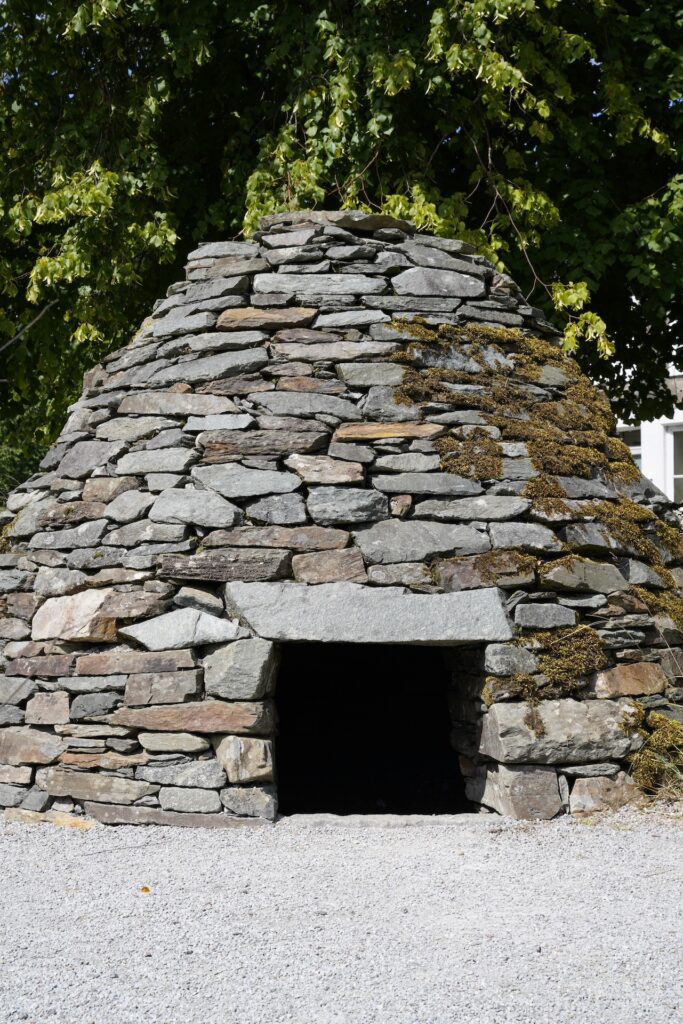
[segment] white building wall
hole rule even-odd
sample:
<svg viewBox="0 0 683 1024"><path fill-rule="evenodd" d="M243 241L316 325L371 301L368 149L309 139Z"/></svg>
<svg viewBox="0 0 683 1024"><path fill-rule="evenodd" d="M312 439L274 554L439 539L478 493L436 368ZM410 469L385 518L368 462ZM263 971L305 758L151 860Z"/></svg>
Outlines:
<svg viewBox="0 0 683 1024"><path fill-rule="evenodd" d="M643 474L649 479L672 500L683 502L683 408L677 408L671 417L640 423L640 463ZM620 433L631 432L635 427L620 422L617 428ZM635 458L638 454L636 447L631 446ZM676 480L677 474L681 478Z"/></svg>

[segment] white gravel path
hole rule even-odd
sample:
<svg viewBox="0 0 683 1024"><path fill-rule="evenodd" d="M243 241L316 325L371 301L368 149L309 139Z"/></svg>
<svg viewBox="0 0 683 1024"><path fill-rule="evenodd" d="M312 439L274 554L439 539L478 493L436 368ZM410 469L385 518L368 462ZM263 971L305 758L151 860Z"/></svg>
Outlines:
<svg viewBox="0 0 683 1024"><path fill-rule="evenodd" d="M153 828L97 828L85 834L46 826L0 825L0 1022L78 1024L461 1024L672 1024L683 1020L681 903L683 812L627 813L588 822L518 823L482 816L405 827L317 824L295 819L257 830L206 831Z"/></svg>

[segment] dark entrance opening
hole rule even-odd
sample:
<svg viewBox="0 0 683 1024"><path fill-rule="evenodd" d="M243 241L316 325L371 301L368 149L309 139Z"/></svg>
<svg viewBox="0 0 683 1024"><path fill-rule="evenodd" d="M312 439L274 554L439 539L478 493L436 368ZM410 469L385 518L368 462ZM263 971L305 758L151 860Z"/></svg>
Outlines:
<svg viewBox="0 0 683 1024"><path fill-rule="evenodd" d="M440 648L354 644L288 643L281 647L281 661L276 690L278 729L276 744L276 770L280 813L390 813L413 814L458 813L469 809L455 751L451 748L448 700L449 674Z"/></svg>

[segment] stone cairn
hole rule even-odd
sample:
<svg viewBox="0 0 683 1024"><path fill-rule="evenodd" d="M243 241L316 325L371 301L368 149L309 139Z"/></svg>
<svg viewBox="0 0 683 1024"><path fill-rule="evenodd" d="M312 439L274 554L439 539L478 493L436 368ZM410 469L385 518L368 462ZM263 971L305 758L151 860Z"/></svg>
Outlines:
<svg viewBox="0 0 683 1024"><path fill-rule="evenodd" d="M519 817L544 818L622 804L637 790L628 769L655 714L680 719L683 605L677 591L683 547L674 509L634 466L625 445L616 438L607 401L559 349L559 338L512 282L462 242L419 234L405 221L357 212L302 212L266 217L253 241L203 244L188 256L187 279L171 286L132 342L86 374L82 396L38 474L17 489L7 501L0 561L0 802L9 817L35 818L73 811L106 822L222 826L276 817L275 687L279 641L296 640L439 643L452 670L451 705L453 746L473 805Z"/></svg>

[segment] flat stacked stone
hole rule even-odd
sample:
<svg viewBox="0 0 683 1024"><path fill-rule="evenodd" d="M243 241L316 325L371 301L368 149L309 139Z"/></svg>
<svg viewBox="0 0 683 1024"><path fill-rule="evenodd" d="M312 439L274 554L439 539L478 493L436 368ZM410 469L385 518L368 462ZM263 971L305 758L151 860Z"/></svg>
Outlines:
<svg viewBox="0 0 683 1024"><path fill-rule="evenodd" d="M440 644L452 668L453 743L472 803L513 816L546 818L634 799L628 759L642 744L641 724L654 711L682 719L683 616L676 602L683 548L673 507L636 469L616 438L605 400L562 354L553 328L506 277L463 242L420 234L408 222L361 212L305 211L266 218L251 242L208 242L189 254L185 280L172 285L131 342L85 375L83 393L38 473L9 496L0 571L0 805L37 814L76 810L109 823L167 823L221 827L276 817L273 697L280 643L296 640Z"/></svg>

